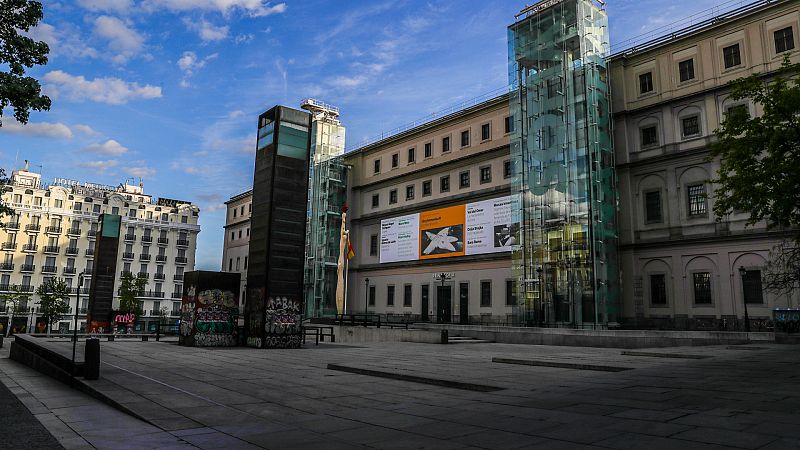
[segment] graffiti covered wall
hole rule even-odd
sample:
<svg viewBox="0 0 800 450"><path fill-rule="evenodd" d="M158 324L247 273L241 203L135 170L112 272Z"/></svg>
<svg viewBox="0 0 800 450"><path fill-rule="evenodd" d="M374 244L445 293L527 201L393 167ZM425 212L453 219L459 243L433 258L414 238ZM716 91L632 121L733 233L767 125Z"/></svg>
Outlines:
<svg viewBox="0 0 800 450"><path fill-rule="evenodd" d="M184 290L182 298L180 332L179 341L181 345L206 347L223 346L236 346L238 342L236 323L239 315L239 303L238 292L240 280L240 275L236 273L201 271L192 271L184 274Z"/></svg>

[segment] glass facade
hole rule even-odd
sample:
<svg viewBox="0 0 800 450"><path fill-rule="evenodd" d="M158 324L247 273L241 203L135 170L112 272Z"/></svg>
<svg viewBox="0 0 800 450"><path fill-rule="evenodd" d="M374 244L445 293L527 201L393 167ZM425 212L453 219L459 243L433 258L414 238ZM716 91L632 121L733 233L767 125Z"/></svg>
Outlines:
<svg viewBox="0 0 800 450"><path fill-rule="evenodd" d="M604 58L609 50L607 13L591 0L549 0L527 8L509 28L509 76L513 88L509 107L515 124L511 138L513 212L523 231L520 244L513 251L513 271L518 284L518 298L515 316L519 324L552 326L605 327L616 322L620 307L616 246L617 193L611 132L608 72Z"/></svg>

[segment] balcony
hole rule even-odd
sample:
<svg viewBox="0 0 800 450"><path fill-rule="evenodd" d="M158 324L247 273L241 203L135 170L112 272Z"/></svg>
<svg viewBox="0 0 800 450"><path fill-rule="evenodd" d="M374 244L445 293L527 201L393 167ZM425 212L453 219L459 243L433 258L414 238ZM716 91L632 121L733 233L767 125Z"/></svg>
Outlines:
<svg viewBox="0 0 800 450"><path fill-rule="evenodd" d="M83 270L84 276L91 276L93 272L93 269L91 268L87 268Z"/></svg>
<svg viewBox="0 0 800 450"><path fill-rule="evenodd" d="M2 250L14 250L18 247L17 246L16 242L5 242L3 243L2 244Z"/></svg>
<svg viewBox="0 0 800 450"><path fill-rule="evenodd" d="M124 239L126 241L135 241L136 239L136 238L135 234L125 234Z"/></svg>
<svg viewBox="0 0 800 450"><path fill-rule="evenodd" d="M20 226L20 223L18 222L10 222L5 225L7 230L19 230Z"/></svg>
<svg viewBox="0 0 800 450"><path fill-rule="evenodd" d="M87 238L90 240L94 240L96 239L96 235L97 231L95 230L89 230L91 231L87 234Z"/></svg>
<svg viewBox="0 0 800 450"><path fill-rule="evenodd" d="M9 292L14 290L18 290L21 292L34 292L34 286L30 285L22 285L4 284L0 284L0 291L5 292Z"/></svg>
<svg viewBox="0 0 800 450"><path fill-rule="evenodd" d="M45 233L52 234L61 234L63 230L62 227L58 226L49 226L45 228Z"/></svg>
<svg viewBox="0 0 800 450"><path fill-rule="evenodd" d="M152 298L164 298L165 292L163 292L150 290L148 291L140 291L137 297Z"/></svg>
<svg viewBox="0 0 800 450"><path fill-rule="evenodd" d="M155 273L153 277L155 281L164 281L166 277L164 273Z"/></svg>
<svg viewBox="0 0 800 450"><path fill-rule="evenodd" d="M79 308L78 313L81 315L86 315L87 313L88 308Z"/></svg>
<svg viewBox="0 0 800 450"><path fill-rule="evenodd" d="M173 276L173 281L179 282L183 282L183 274L177 274Z"/></svg>
<svg viewBox="0 0 800 450"><path fill-rule="evenodd" d="M88 258L88 256L93 256L95 251L94 248L88 248L87 250L86 248L85 254Z"/></svg>
<svg viewBox="0 0 800 450"><path fill-rule="evenodd" d="M141 278L149 279L149 273L145 272L138 272L138 277Z"/></svg>
<svg viewBox="0 0 800 450"><path fill-rule="evenodd" d="M169 241L169 239L165 237L159 237L157 243L160 245L168 245Z"/></svg>
<svg viewBox="0 0 800 450"><path fill-rule="evenodd" d="M174 292L171 294L171 298L175 299L179 299L182 298L182 292Z"/></svg>
<svg viewBox="0 0 800 450"><path fill-rule="evenodd" d="M159 310L150 310L149 313L150 316L159 316L160 312Z"/></svg>
<svg viewBox="0 0 800 450"><path fill-rule="evenodd" d="M139 260L142 261L149 261L151 260L151 256L152 255L143 253L139 255Z"/></svg>
<svg viewBox="0 0 800 450"><path fill-rule="evenodd" d="M152 236L147 235L143 235L141 239L142 242L148 243L152 242L153 238Z"/></svg>
<svg viewBox="0 0 800 450"><path fill-rule="evenodd" d="M75 256L79 254L79 249L76 247L67 247L65 251L65 255L70 256Z"/></svg>
<svg viewBox="0 0 800 450"><path fill-rule="evenodd" d="M122 255L122 259L125 260L132 260L135 258L135 254L131 252L124 252Z"/></svg>
<svg viewBox="0 0 800 450"><path fill-rule="evenodd" d="M35 289L33 285L20 285L16 288L21 292L34 292Z"/></svg>
<svg viewBox="0 0 800 450"><path fill-rule="evenodd" d="M188 247L189 245L189 240L185 239L180 239L176 241L176 245L180 247Z"/></svg>
<svg viewBox="0 0 800 450"><path fill-rule="evenodd" d="M74 267L64 267L63 272L63 274L68 275L74 275L76 272L76 268Z"/></svg>
<svg viewBox="0 0 800 450"><path fill-rule="evenodd" d="M155 262L166 262L168 258L166 255L157 255L155 260L157 261Z"/></svg>
<svg viewBox="0 0 800 450"><path fill-rule="evenodd" d="M12 271L14 268L14 264L12 263L0 263L0 271Z"/></svg>
<svg viewBox="0 0 800 450"><path fill-rule="evenodd" d="M22 251L27 252L36 252L38 249L38 245L34 244L24 244L22 248Z"/></svg>
<svg viewBox="0 0 800 450"><path fill-rule="evenodd" d="M57 267L55 266L42 266L42 273L50 274L54 274L57 273Z"/></svg>
<svg viewBox="0 0 800 450"><path fill-rule="evenodd" d="M28 224L27 226L26 224L25 231L28 232L36 232L40 231L41 227L39 224Z"/></svg>
<svg viewBox="0 0 800 450"><path fill-rule="evenodd" d="M179 310L174 310L170 312L170 316L173 317L180 317L180 313L181 314Z"/></svg>
<svg viewBox="0 0 800 450"><path fill-rule="evenodd" d="M188 262L188 258L186 257L179 256L175 258L176 265L177 264L187 264Z"/></svg>
<svg viewBox="0 0 800 450"><path fill-rule="evenodd" d="M58 254L60 251L60 247L58 246L53 246L47 245L49 246L44 246L43 249L44 253L54 254Z"/></svg>
<svg viewBox="0 0 800 450"><path fill-rule="evenodd" d="M80 236L81 232L81 229L79 228L71 228L67 230L67 235Z"/></svg>
<svg viewBox="0 0 800 450"><path fill-rule="evenodd" d="M123 271L120 272L120 276L123 277L125 277L127 275L132 275L132 272L123 270Z"/></svg>
<svg viewBox="0 0 800 450"><path fill-rule="evenodd" d="M35 271L35 268L36 266L32 264L22 264L20 267L20 272L31 272Z"/></svg>
<svg viewBox="0 0 800 450"><path fill-rule="evenodd" d="M79 288L75 287L71 287L70 290L70 294L74 294L72 295L78 294L79 290ZM80 294L82 294L84 295L89 293L89 288L85 287L84 288L80 288ZM82 310L86 308L81 308Z"/></svg>

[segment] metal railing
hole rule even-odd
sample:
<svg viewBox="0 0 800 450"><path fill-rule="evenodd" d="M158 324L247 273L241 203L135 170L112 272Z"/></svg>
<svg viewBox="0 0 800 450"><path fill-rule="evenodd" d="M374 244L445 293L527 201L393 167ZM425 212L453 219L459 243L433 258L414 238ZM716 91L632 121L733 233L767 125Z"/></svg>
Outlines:
<svg viewBox="0 0 800 450"><path fill-rule="evenodd" d="M168 258L166 255L157 255L155 259L157 263L158 262L166 262Z"/></svg>
<svg viewBox="0 0 800 450"><path fill-rule="evenodd" d="M124 236L124 240L129 241L135 241L136 239L136 238L135 234L125 234Z"/></svg>
<svg viewBox="0 0 800 450"><path fill-rule="evenodd" d="M34 252L38 250L38 245L34 244L24 244L22 248L22 251L26 251Z"/></svg>
<svg viewBox="0 0 800 450"><path fill-rule="evenodd" d="M148 243L152 242L153 238L152 236L144 235L143 235L141 239L142 242L146 242Z"/></svg>
<svg viewBox="0 0 800 450"><path fill-rule="evenodd" d="M59 234L62 232L62 228L59 226L49 226L45 228L45 233L55 234Z"/></svg>
<svg viewBox="0 0 800 450"><path fill-rule="evenodd" d="M15 242L5 242L3 243L2 244L2 250L13 250L17 248L17 243Z"/></svg>
<svg viewBox="0 0 800 450"><path fill-rule="evenodd" d="M92 248L88 248L90 249L86 249L85 254L87 256L93 256L94 254L94 249Z"/></svg>
<svg viewBox="0 0 800 450"><path fill-rule="evenodd" d="M56 266L48 265L44 265L46 266L42 266L42 273L57 273L57 268Z"/></svg>
<svg viewBox="0 0 800 450"><path fill-rule="evenodd" d="M165 245L169 243L169 239L164 237L160 237L157 242L158 244Z"/></svg>
<svg viewBox="0 0 800 450"><path fill-rule="evenodd" d="M58 254L60 251L60 247L58 246L52 246L48 245L43 248L43 252L45 253L49 253Z"/></svg>
<svg viewBox="0 0 800 450"><path fill-rule="evenodd" d="M139 255L139 260L142 261L149 261L151 260L151 256L152 255L143 253Z"/></svg>
<svg viewBox="0 0 800 450"><path fill-rule="evenodd" d="M188 262L188 258L186 257L181 257L179 256L175 258L175 262L178 264L187 264Z"/></svg>
<svg viewBox="0 0 800 450"><path fill-rule="evenodd" d="M0 270L5 271L9 271L14 269L14 264L12 263L0 263Z"/></svg>
<svg viewBox="0 0 800 450"><path fill-rule="evenodd" d="M189 245L189 240L187 239L179 239L176 241L176 245L178 246L182 246L184 247Z"/></svg>
<svg viewBox="0 0 800 450"><path fill-rule="evenodd" d="M80 235L81 233L81 229L79 228L69 228L67 231L67 235Z"/></svg>
<svg viewBox="0 0 800 450"><path fill-rule="evenodd" d="M15 230L19 230L20 226L20 223L18 222L10 222L6 224L6 229Z"/></svg>
<svg viewBox="0 0 800 450"><path fill-rule="evenodd" d="M65 255L70 256L74 256L79 254L79 248L75 247L67 247L65 251Z"/></svg>
<svg viewBox="0 0 800 450"><path fill-rule="evenodd" d="M127 259L132 260L135 258L135 254L131 252L123 252L122 257L122 259Z"/></svg>
<svg viewBox="0 0 800 450"><path fill-rule="evenodd" d="M32 264L24 264L20 266L20 272L31 272L35 271L35 268L36 266Z"/></svg>
<svg viewBox="0 0 800 450"><path fill-rule="evenodd" d="M25 226L25 231L40 231L41 227L40 225L36 224L29 224Z"/></svg>
<svg viewBox="0 0 800 450"><path fill-rule="evenodd" d="M153 277L155 279L153 280L161 281L165 280L166 276L164 273L155 273Z"/></svg>

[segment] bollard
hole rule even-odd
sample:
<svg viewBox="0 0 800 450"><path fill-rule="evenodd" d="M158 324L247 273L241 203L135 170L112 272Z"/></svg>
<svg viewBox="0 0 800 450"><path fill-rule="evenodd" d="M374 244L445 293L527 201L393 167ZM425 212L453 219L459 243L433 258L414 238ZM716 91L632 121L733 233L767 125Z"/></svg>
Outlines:
<svg viewBox="0 0 800 450"><path fill-rule="evenodd" d="M96 380L99 378L100 356L100 340L97 338L86 339L85 347L84 368L84 378L87 380Z"/></svg>
<svg viewBox="0 0 800 450"><path fill-rule="evenodd" d="M449 333L447 329L443 329L445 330L441 330L441 344L447 344L449 339Z"/></svg>

